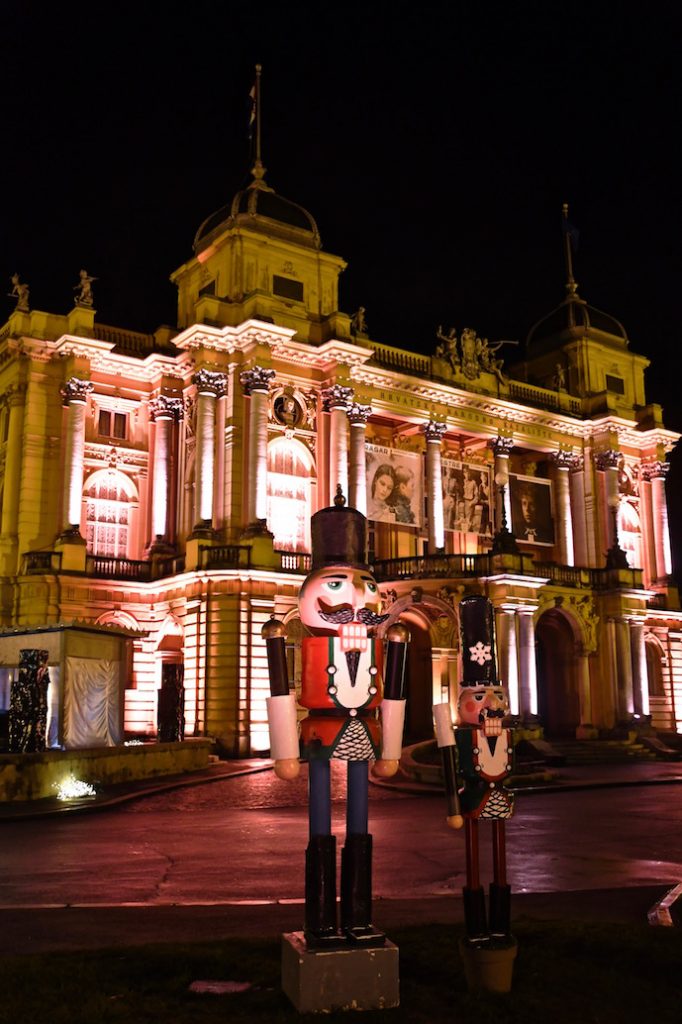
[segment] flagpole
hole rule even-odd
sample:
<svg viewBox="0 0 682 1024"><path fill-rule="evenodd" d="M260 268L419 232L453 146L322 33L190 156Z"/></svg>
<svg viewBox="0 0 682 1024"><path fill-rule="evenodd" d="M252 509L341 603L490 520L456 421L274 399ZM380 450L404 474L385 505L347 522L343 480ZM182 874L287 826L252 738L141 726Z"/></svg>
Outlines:
<svg viewBox="0 0 682 1024"><path fill-rule="evenodd" d="M570 231L570 226L568 220L568 204L564 203L562 208L563 216L563 230L565 250L566 270L567 277L566 288L569 295L576 294L577 288L573 273Z"/></svg>
<svg viewBox="0 0 682 1024"><path fill-rule="evenodd" d="M256 111L256 165L261 166L261 99L260 95L261 85L261 74L262 66L258 63L255 67L256 73L256 91L255 95Z"/></svg>

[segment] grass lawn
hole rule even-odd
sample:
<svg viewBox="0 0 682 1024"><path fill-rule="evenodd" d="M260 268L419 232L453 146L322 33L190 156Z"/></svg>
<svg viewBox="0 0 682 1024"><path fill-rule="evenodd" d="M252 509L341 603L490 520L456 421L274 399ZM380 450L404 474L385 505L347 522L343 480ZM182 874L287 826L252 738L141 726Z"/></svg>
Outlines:
<svg viewBox="0 0 682 1024"><path fill-rule="evenodd" d="M363 1023L388 1022L474 1024L532 1024L638 1024L652 1020L658 1024L678 1024L682 1019L682 933L674 929L564 922L549 924L521 917L514 928L519 946L511 995L468 994L457 949L457 930L440 925L391 931L391 939L400 946L401 1005L398 1009L366 1012L357 1018ZM0 966L0 1023L9 1024L186 1024L315 1020L349 1020L348 1013L299 1016L279 989L279 940L233 940L211 943L155 945L95 952L7 957ZM228 980L251 983L252 989L238 994L196 995L188 990L194 980Z"/></svg>

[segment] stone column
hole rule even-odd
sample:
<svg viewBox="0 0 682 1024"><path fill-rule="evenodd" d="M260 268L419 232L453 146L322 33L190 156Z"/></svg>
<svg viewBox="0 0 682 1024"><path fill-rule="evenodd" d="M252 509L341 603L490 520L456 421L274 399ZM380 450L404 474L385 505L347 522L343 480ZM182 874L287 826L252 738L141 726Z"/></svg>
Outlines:
<svg viewBox="0 0 682 1024"><path fill-rule="evenodd" d="M215 427L217 398L224 393L228 378L224 373L209 371L203 368L194 375L193 380L197 393L195 468L195 523L193 535L200 531L208 531L212 530L213 512L214 473L216 446Z"/></svg>
<svg viewBox="0 0 682 1024"><path fill-rule="evenodd" d="M182 400L161 395L150 402L150 410L155 426L152 503L152 534L153 546L169 545L169 504L172 473L173 425L182 413Z"/></svg>
<svg viewBox="0 0 682 1024"><path fill-rule="evenodd" d="M672 565L666 496L665 491L665 478L668 471L668 463L657 461L646 465L646 474L651 486L652 520L655 558L656 580L663 583L672 572Z"/></svg>
<svg viewBox="0 0 682 1024"><path fill-rule="evenodd" d="M648 464L641 464L639 493L640 497L640 514L642 534L642 551L643 581L646 588L650 587L657 579L656 556L653 519L652 490L651 483L648 477Z"/></svg>
<svg viewBox="0 0 682 1024"><path fill-rule="evenodd" d="M339 485L344 496L348 499L348 465L347 412L353 399L353 389L336 384L322 390L323 410L330 413L329 454L329 486L328 503L332 505Z"/></svg>
<svg viewBox="0 0 682 1024"><path fill-rule="evenodd" d="M592 726L592 705L589 658L582 644L576 644L576 660L580 722L576 738L591 738L593 734L588 728Z"/></svg>
<svg viewBox="0 0 682 1024"><path fill-rule="evenodd" d="M67 410L67 417L62 506L62 536L80 536L79 530L81 514L84 462L85 424L87 397L94 387L93 383L73 377L66 382L61 391Z"/></svg>
<svg viewBox="0 0 682 1024"><path fill-rule="evenodd" d="M538 710L536 653L534 617L534 609L527 607L519 607L516 613L518 625L518 646L520 701L520 713L524 722L528 722L537 718Z"/></svg>
<svg viewBox="0 0 682 1024"><path fill-rule="evenodd" d="M441 451L442 437L447 429L447 423L432 420L423 425L426 441L426 469L428 540L429 553L433 554L444 550L445 544L442 479Z"/></svg>
<svg viewBox="0 0 682 1024"><path fill-rule="evenodd" d="M624 718L628 721L635 712L633 690L631 646L628 622L624 619L615 619L617 669L618 673L618 705Z"/></svg>
<svg viewBox="0 0 682 1024"><path fill-rule="evenodd" d="M495 516L496 515L495 529L497 533L501 530L503 517L502 512L502 494L504 494L504 516L508 530L512 533L511 503L509 481L509 458L514 445L512 437L500 435L489 442L489 447L494 451Z"/></svg>
<svg viewBox="0 0 682 1024"><path fill-rule="evenodd" d="M496 629L500 680L506 685L509 694L510 708L511 714L516 717L521 713L521 704L520 700L516 629L516 607L512 605L503 605L496 608Z"/></svg>
<svg viewBox="0 0 682 1024"><path fill-rule="evenodd" d="M270 383L275 376L275 370L255 366L239 374L244 395L250 398L249 419L247 490L247 529L259 528L265 531L267 514L267 440L268 418L268 399Z"/></svg>
<svg viewBox="0 0 682 1024"><path fill-rule="evenodd" d="M8 435L5 466L5 481L3 490L1 532L3 536L16 535L18 514L21 468L23 419L25 410L26 385L15 387L6 396L8 407Z"/></svg>
<svg viewBox="0 0 682 1024"><path fill-rule="evenodd" d="M569 472L574 458L571 452L563 451L558 451L551 456L555 469L556 503L557 522L556 526L559 560L560 564L570 566L575 565L573 526L570 495Z"/></svg>
<svg viewBox="0 0 682 1024"><path fill-rule="evenodd" d="M589 566L589 558L587 542L584 477L584 460L582 456L573 455L570 466L569 475L569 482L571 517L573 528L574 556L574 564L584 567Z"/></svg>
<svg viewBox="0 0 682 1024"><path fill-rule="evenodd" d="M632 679L634 714L641 718L647 717L650 713L648 685L648 678L644 637L644 622L634 618L629 621L632 665Z"/></svg>
<svg viewBox="0 0 682 1024"><path fill-rule="evenodd" d="M604 536L607 542L606 549L618 546L617 527L617 512L619 501L618 468L620 453L615 450L608 450L594 454L597 470L605 473L605 501L606 507L603 513L605 520Z"/></svg>
<svg viewBox="0 0 682 1024"><path fill-rule="evenodd" d="M353 402L347 410L348 419L350 426L350 470L349 493L349 505L366 515L367 509L366 467L365 438L367 421L372 411L371 405L360 405Z"/></svg>

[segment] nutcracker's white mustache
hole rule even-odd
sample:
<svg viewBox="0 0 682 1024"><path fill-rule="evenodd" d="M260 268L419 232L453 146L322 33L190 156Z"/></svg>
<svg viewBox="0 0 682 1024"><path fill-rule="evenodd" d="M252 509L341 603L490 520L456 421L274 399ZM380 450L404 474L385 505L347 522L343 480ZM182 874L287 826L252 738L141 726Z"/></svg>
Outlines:
<svg viewBox="0 0 682 1024"><path fill-rule="evenodd" d="M483 724L486 718L491 719L499 718L502 719L505 717L505 711L502 709L492 710L494 709L483 709L479 715L479 723Z"/></svg>
<svg viewBox="0 0 682 1024"><path fill-rule="evenodd" d="M362 608L355 614L351 605L331 606L324 605L320 600L318 612L321 618L328 622L335 624L342 624L349 623L355 620L368 626L377 626L383 622L389 617L388 614L381 615L368 608Z"/></svg>

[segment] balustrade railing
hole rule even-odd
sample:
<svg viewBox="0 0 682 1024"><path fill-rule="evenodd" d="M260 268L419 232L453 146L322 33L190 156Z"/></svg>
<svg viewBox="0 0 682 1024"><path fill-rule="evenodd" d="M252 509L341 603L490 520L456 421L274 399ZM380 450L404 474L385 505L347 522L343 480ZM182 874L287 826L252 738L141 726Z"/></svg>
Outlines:
<svg viewBox="0 0 682 1024"><path fill-rule="evenodd" d="M296 553L280 551L275 553L280 554L281 566L282 571L304 574L310 572L311 562L311 555L304 553Z"/></svg>
<svg viewBox="0 0 682 1024"><path fill-rule="evenodd" d="M251 547L228 544L211 547L200 547L200 559L201 567L208 570L213 569L247 569L251 567Z"/></svg>
<svg viewBox="0 0 682 1024"><path fill-rule="evenodd" d="M87 555L86 560L86 574L102 578L132 580L139 582L146 582L152 579L152 562L96 555Z"/></svg>
<svg viewBox="0 0 682 1024"><path fill-rule="evenodd" d="M59 572L61 567L61 553L52 551L35 551L25 553L23 557L23 574L29 574Z"/></svg>

